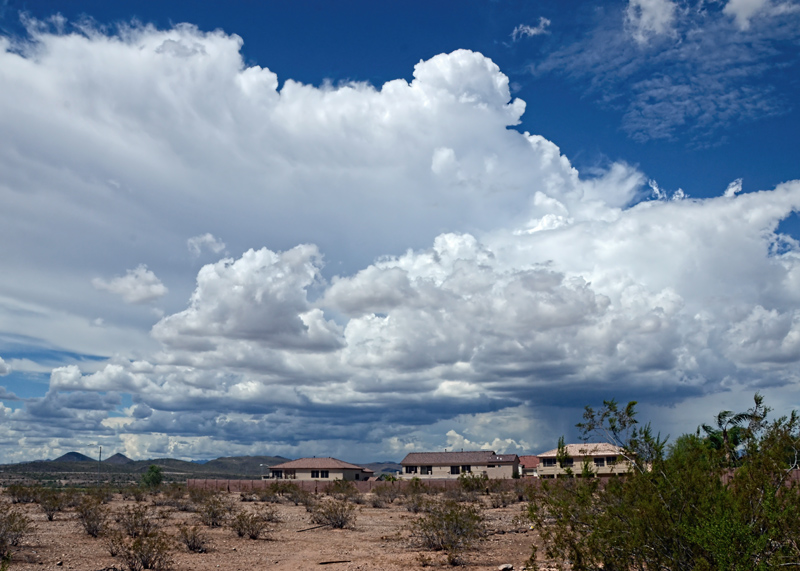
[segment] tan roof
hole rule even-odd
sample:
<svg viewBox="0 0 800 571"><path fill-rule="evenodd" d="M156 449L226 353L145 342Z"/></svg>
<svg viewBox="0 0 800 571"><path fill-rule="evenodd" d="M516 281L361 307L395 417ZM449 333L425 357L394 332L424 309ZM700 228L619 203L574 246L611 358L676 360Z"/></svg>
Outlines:
<svg viewBox="0 0 800 571"><path fill-rule="evenodd" d="M329 470L342 469L354 469L373 474L372 470L353 464L330 457L318 458L313 458L303 458L271 466L269 470L282 469L325 469Z"/></svg>
<svg viewBox="0 0 800 571"><path fill-rule="evenodd" d="M463 451L461 452L420 452L410 453L401 461L401 465L474 465L491 464L512 463L518 460L517 454L507 454L499 455L492 451Z"/></svg>
<svg viewBox="0 0 800 571"><path fill-rule="evenodd" d="M622 448L608 443L582 443L578 444L569 444L565 446L567 456L571 457L590 456L618 456L622 454ZM538 455L539 458L555 458L559 452L557 448Z"/></svg>
<svg viewBox="0 0 800 571"><path fill-rule="evenodd" d="M539 463L539 457L531 455L524 455L519 457L521 466L526 469L530 469L538 467Z"/></svg>

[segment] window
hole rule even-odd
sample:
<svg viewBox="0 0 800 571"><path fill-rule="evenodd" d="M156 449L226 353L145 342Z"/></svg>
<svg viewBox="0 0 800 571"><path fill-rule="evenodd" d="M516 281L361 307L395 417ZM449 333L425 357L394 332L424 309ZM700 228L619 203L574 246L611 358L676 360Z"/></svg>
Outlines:
<svg viewBox="0 0 800 571"><path fill-rule="evenodd" d="M315 479L318 479L320 476L320 472L317 470L312 470L311 473L311 477Z"/></svg>
<svg viewBox="0 0 800 571"><path fill-rule="evenodd" d="M273 470L272 473L273 478L280 479L284 478L283 477L283 473L282 470Z"/></svg>
<svg viewBox="0 0 800 571"><path fill-rule="evenodd" d="M573 458L569 457L571 458L566 458L563 465L565 466L563 467L571 467L574 465L574 461Z"/></svg>
<svg viewBox="0 0 800 571"><path fill-rule="evenodd" d="M603 458L594 458L594 462L595 466L600 467L604 467L605 465L605 459Z"/></svg>
<svg viewBox="0 0 800 571"><path fill-rule="evenodd" d="M432 470L432 466L421 466L420 469L420 473L423 475L431 475L433 471Z"/></svg>
<svg viewBox="0 0 800 571"><path fill-rule="evenodd" d="M405 473L408 474L413 474L417 473L417 466L406 466L405 469Z"/></svg>
<svg viewBox="0 0 800 571"><path fill-rule="evenodd" d="M460 472L460 467L458 466L451 466L450 469L450 474L453 475L458 475Z"/></svg>
<svg viewBox="0 0 800 571"><path fill-rule="evenodd" d="M606 458L607 464L611 466L616 464L617 462L617 457L615 456L611 457L608 457Z"/></svg>
<svg viewBox="0 0 800 571"><path fill-rule="evenodd" d="M546 458L542 459L542 466L545 467L555 467L557 464L556 460L551 458Z"/></svg>
<svg viewBox="0 0 800 571"><path fill-rule="evenodd" d="M320 473L320 478L329 478L329 471L327 470L321 470Z"/></svg>
<svg viewBox="0 0 800 571"><path fill-rule="evenodd" d="M463 465L465 466L461 466L461 471L464 473L471 473L471 466L467 465Z"/></svg>

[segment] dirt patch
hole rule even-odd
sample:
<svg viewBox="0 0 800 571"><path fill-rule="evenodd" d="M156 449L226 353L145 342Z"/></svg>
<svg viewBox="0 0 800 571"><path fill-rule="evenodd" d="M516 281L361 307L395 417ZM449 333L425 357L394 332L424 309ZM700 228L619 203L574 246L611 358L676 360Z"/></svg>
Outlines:
<svg viewBox="0 0 800 571"><path fill-rule="evenodd" d="M419 515L410 513L396 501L384 508L374 508L367 505L359 505L353 529L337 530L325 527L315 527L305 507L286 503L276 504L280 523L271 524L266 538L255 540L239 538L228 528L202 528L209 539L209 551L205 553L190 553L181 545L173 551L175 570L210 571L293 570L316 569L336 571L428 569L445 565L445 555L420 548L412 542L409 526ZM48 521L38 504L16 505L34 521L35 529L13 552L11 571L29 571L47 569L66 569L80 571L125 570L122 560L110 556L106 539L88 537L72 510L56 514L54 521ZM491 508L485 497L488 535L462 556L468 569L491 570L509 562L519 571L530 554L535 534L517 521L524 505L519 503L503 508ZM197 515L169 508L156 507L167 533L177 538L177 526L182 523L198 524ZM112 513L119 513L125 508L136 504L117 497L108 505ZM239 494L228 494L240 509L253 510L260 504L240 501ZM9 504L3 503L0 509L7 509Z"/></svg>

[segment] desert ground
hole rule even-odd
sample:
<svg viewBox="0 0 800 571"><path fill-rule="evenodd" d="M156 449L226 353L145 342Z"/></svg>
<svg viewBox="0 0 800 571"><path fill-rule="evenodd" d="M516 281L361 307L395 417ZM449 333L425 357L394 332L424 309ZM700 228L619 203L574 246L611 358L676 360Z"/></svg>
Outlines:
<svg viewBox="0 0 800 571"><path fill-rule="evenodd" d="M150 495L142 502L136 502L117 493L105 506L110 512L109 526L114 526L114 515L136 506L151 505L150 512L165 533L177 538L179 524L198 524L208 540L206 553L192 553L176 539L171 553L173 570L225 571L327 569L332 571L379 570L388 571L439 568L448 566L446 554L427 549L416 540L412 531L414 522L423 515L409 512L401 497L382 507L372 507L367 495L356 507L354 525L344 529L316 526L305 506L286 501L267 504L274 510L279 521L269 524L267 533L259 539L240 538L228 527L208 527L200 525L198 514L174 507L152 505L159 497ZM34 528L12 552L11 570L28 571L47 569L66 569L80 571L107 571L128 569L122 559L110 556L107 537L93 538L86 533L73 508L56 513L53 521L48 521L37 503L12 504L7 494L0 498L2 510L19 509L32 520ZM464 568L479 570L495 570L505 564L511 564L515 570L521 570L530 555L535 534L521 518L525 504L518 501L504 507L493 508L490 496L483 495L478 498L485 518L485 535L469 549L460 553ZM238 510L255 511L267 503L244 501L239 493L223 493L224 497Z"/></svg>

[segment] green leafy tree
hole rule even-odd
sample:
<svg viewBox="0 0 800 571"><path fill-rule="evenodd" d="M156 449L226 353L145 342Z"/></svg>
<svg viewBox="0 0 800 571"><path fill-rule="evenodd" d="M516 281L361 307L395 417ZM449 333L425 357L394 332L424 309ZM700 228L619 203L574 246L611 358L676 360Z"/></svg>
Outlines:
<svg viewBox="0 0 800 571"><path fill-rule="evenodd" d="M143 486L152 490L158 489L161 485L163 481L163 473L162 468L156 465L150 465L147 472L142 475L141 482Z"/></svg>
<svg viewBox="0 0 800 571"><path fill-rule="evenodd" d="M740 417L742 451L737 469L732 469L725 448L715 448L697 434L682 435L670 446L647 425L641 426L636 419L635 402L622 407L608 400L598 412L587 407L580 429L587 435L601 434L620 447L632 467L628 475L602 482L594 477L545 481L533 493L527 512L543 541L544 554L560 569L587 570L706 570L737 571L800 567L800 489L796 477L800 455L800 418L795 414L769 422L765 419L769 410L757 394L754 406ZM723 425L737 414L717 416Z"/></svg>

